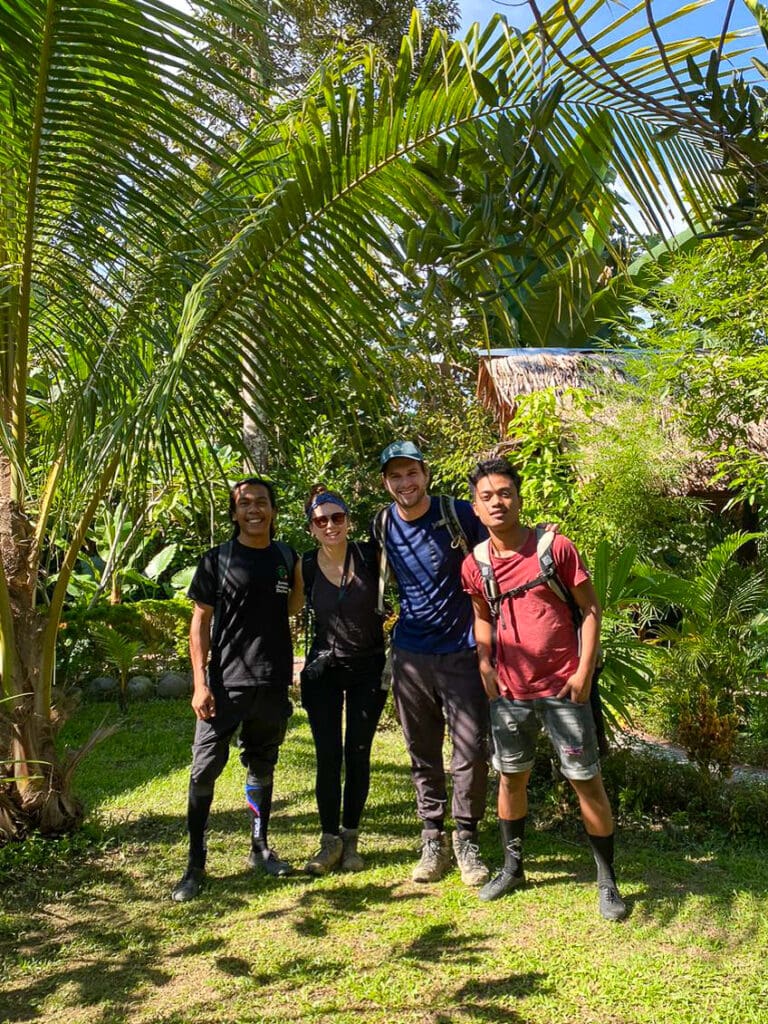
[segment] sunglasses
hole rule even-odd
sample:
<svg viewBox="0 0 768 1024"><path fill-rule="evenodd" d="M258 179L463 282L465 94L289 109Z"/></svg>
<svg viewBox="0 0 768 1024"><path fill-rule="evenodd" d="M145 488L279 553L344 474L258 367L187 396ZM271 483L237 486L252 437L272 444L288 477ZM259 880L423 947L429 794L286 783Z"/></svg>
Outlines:
<svg viewBox="0 0 768 1024"><path fill-rule="evenodd" d="M330 522L336 525L340 525L345 522L347 515L344 511L333 512L330 516L322 515L311 518L311 524L321 529L326 528Z"/></svg>

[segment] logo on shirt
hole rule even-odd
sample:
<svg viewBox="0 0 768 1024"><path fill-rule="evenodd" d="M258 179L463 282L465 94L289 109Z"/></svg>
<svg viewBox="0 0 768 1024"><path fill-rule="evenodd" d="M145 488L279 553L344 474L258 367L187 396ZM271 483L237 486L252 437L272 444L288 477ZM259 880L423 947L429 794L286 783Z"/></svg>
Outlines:
<svg viewBox="0 0 768 1024"><path fill-rule="evenodd" d="M276 594L283 596L288 594L290 590L288 579L288 575L287 568L283 565L278 566L276 571L277 577L277 582L275 590Z"/></svg>

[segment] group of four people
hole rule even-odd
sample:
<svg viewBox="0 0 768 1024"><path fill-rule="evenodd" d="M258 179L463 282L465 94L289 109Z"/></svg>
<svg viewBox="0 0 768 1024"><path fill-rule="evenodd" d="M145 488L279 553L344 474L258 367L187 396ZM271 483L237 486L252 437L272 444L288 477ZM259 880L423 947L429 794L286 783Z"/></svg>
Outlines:
<svg viewBox="0 0 768 1024"><path fill-rule="evenodd" d="M306 603L313 615L312 640L301 679L301 693L317 751L316 793L322 832L319 849L304 867L307 874L361 870L358 831L369 788L371 746L387 694L381 683L384 655L382 620L384 568L392 572L399 592L399 614L392 638L393 695L410 758L421 832L421 855L411 877L417 882L439 881L456 859L464 883L479 887L480 899L493 900L524 883L522 845L527 809L527 786L540 721L559 754L563 774L574 786L597 868L600 914L614 921L626 916L613 871L613 819L603 786L589 693L599 645L600 611L592 584L573 544L562 536L547 535L552 572L567 590L565 601L542 576L537 532L521 524L520 475L503 459L479 463L470 477L472 503L429 495L429 471L420 450L409 441L397 441L381 452L382 482L394 502L375 519L368 543L349 542L350 511L342 496L316 487L306 506L308 528L318 547L300 559L288 546L274 540L275 495L271 483L254 477L234 485L229 497L235 537L204 555L188 593L195 603L190 635L196 727L188 802L189 862L172 895L180 903L196 896L205 882L205 832L215 781L226 763L230 740L238 728L251 824L250 867L277 877L292 871L268 843L273 773L291 710L288 692L293 666L288 618ZM485 810L489 755L489 723L500 782L498 808L505 863L492 879L481 857L476 832ZM455 828L451 842L445 827L448 795L442 748L446 729L451 742L452 812Z"/></svg>

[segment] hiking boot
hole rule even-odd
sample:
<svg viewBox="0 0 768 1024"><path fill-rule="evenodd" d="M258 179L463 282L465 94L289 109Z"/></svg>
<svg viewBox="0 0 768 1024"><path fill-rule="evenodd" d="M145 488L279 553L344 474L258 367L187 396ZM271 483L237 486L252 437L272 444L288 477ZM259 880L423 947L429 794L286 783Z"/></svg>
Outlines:
<svg viewBox="0 0 768 1024"><path fill-rule="evenodd" d="M462 882L469 886L481 886L489 880L489 870L482 860L476 840L476 834L468 831L456 831L453 835L453 849L456 861L460 869Z"/></svg>
<svg viewBox="0 0 768 1024"><path fill-rule="evenodd" d="M364 869L364 862L358 851L357 847L359 836L359 830L355 829L342 829L341 836L343 848L341 862L341 872L358 872Z"/></svg>
<svg viewBox="0 0 768 1024"><path fill-rule="evenodd" d="M449 840L447 833L426 828L422 833L421 859L413 871L412 878L413 882L426 883L435 882L441 879L450 868L451 863Z"/></svg>
<svg viewBox="0 0 768 1024"><path fill-rule="evenodd" d="M314 876L324 876L338 866L342 862L343 848L342 836L324 832L321 836L320 848L310 859L304 867L304 872Z"/></svg>
<svg viewBox="0 0 768 1024"><path fill-rule="evenodd" d="M258 874L265 874L274 877L283 877L292 873L292 866L289 862L280 859L276 851L272 848L258 849L251 848L248 858L248 867Z"/></svg>
<svg viewBox="0 0 768 1024"><path fill-rule="evenodd" d="M517 873L503 867L496 876L486 883L478 893L478 898L483 901L492 901L515 889L520 888L525 885L525 877L523 872Z"/></svg>
<svg viewBox="0 0 768 1024"><path fill-rule="evenodd" d="M176 902L187 902L197 897L204 885L205 873L204 868L196 867L190 865L172 891L171 899Z"/></svg>
<svg viewBox="0 0 768 1024"><path fill-rule="evenodd" d="M627 916L627 908L625 903L621 897L614 882L603 882L598 885L599 899L599 911L601 916L606 920L615 921L621 920Z"/></svg>

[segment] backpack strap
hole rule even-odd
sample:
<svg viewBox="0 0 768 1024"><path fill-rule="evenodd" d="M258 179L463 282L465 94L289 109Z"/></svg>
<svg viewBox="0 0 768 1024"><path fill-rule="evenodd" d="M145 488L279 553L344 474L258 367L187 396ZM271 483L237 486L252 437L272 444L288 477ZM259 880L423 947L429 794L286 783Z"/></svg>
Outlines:
<svg viewBox="0 0 768 1024"><path fill-rule="evenodd" d="M494 624L502 615L502 603L505 598L513 599L532 589L545 583L549 584L549 580L555 572L554 560L548 550L551 545L551 540L547 543L542 543L542 548L546 547L545 558L547 554L549 560L546 568L542 568L541 557L539 557L539 575L530 581L501 593L492 567L490 553L490 539L478 543L473 550L473 555L480 571L482 579L484 596L490 608ZM563 599L562 594L555 591Z"/></svg>
<svg viewBox="0 0 768 1024"><path fill-rule="evenodd" d="M287 543L277 540L271 541L276 547L285 566L288 571L288 577L292 587L295 568L298 558L296 552Z"/></svg>
<svg viewBox="0 0 768 1024"><path fill-rule="evenodd" d="M222 605L224 586L232 557L234 541L231 539L217 547L217 584L213 618L213 625L211 635L211 646L217 646L222 627Z"/></svg>
<svg viewBox="0 0 768 1024"><path fill-rule="evenodd" d="M386 533L390 510L388 506L379 511L375 516L372 525L372 533L380 549L379 560L377 611L380 616L385 616L386 612L385 592L389 569L386 545Z"/></svg>
<svg viewBox="0 0 768 1024"><path fill-rule="evenodd" d="M581 653L581 626L583 618L583 613L565 584L560 580L551 550L554 539L554 534L545 530L543 526L536 526L537 552L540 570L551 590L562 600L567 604L571 612L578 639L578 649ZM602 652L598 646L598 664L602 659Z"/></svg>
<svg viewBox="0 0 768 1024"><path fill-rule="evenodd" d="M305 597L305 604L310 606L311 602L312 592L315 580L317 568L317 548L304 553L301 557L301 568Z"/></svg>
<svg viewBox="0 0 768 1024"><path fill-rule="evenodd" d="M581 612L570 591L558 576L555 561L551 551L555 535L551 532L545 530L543 526L536 526L537 552L539 563L540 574L552 591L563 601L568 604L574 616L575 623L578 630L581 623Z"/></svg>
<svg viewBox="0 0 768 1024"><path fill-rule="evenodd" d="M480 572L483 586L483 593L491 611L492 620L495 622L499 617L501 596L496 578L490 560L490 540L487 539L476 544L472 553L477 566Z"/></svg>
<svg viewBox="0 0 768 1024"><path fill-rule="evenodd" d="M455 499L451 496L439 495L439 502L441 519L434 525L437 527L446 526L451 537L451 546L462 551L465 557L469 552L469 545L465 533L458 516L456 509Z"/></svg>
<svg viewBox="0 0 768 1024"><path fill-rule="evenodd" d="M563 601L570 603L572 599L570 593L558 577L555 561L552 552L552 547L555 535L550 531L545 530L543 526L537 526L535 530L537 545L537 555L540 575L554 593Z"/></svg>
<svg viewBox="0 0 768 1024"><path fill-rule="evenodd" d="M301 557L301 569L304 591L303 623L305 651L305 657L309 654L312 630L312 593L316 577L317 565L317 548L304 553Z"/></svg>

